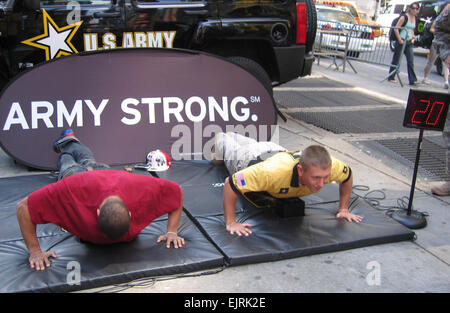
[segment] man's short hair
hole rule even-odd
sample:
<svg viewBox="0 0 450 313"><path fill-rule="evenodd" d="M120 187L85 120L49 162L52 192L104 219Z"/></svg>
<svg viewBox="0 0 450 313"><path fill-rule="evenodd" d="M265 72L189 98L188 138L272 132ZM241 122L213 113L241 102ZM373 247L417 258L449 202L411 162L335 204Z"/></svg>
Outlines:
<svg viewBox="0 0 450 313"><path fill-rule="evenodd" d="M99 229L104 236L108 239L114 241L118 239L124 235L128 231L130 224L130 217L128 209L123 202L115 199L107 200L100 209L100 213L97 220Z"/></svg>
<svg viewBox="0 0 450 313"><path fill-rule="evenodd" d="M331 157L328 151L323 146L317 145L311 145L304 149L301 153L299 160L300 164L305 171L312 165L314 165L324 169L331 167L332 163Z"/></svg>

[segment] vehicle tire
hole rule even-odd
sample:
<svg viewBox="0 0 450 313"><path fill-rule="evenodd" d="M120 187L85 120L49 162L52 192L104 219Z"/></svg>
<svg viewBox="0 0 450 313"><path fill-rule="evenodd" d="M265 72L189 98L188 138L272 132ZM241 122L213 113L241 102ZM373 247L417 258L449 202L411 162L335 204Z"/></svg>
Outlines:
<svg viewBox="0 0 450 313"><path fill-rule="evenodd" d="M438 59L437 57L435 64L436 66L436 70L439 75L443 76L443 71L441 58L438 55Z"/></svg>
<svg viewBox="0 0 450 313"><path fill-rule="evenodd" d="M262 66L256 62L248 58L238 56L234 56L232 57L228 57L227 59L236 64L240 66L255 76L263 85L269 92L271 96L273 95L273 91L272 84L271 80L269 76Z"/></svg>
<svg viewBox="0 0 450 313"><path fill-rule="evenodd" d="M307 34L306 41L305 52L308 53L312 50L315 42L317 25L317 12L313 0L307 0L306 2L307 18L308 23L307 28Z"/></svg>

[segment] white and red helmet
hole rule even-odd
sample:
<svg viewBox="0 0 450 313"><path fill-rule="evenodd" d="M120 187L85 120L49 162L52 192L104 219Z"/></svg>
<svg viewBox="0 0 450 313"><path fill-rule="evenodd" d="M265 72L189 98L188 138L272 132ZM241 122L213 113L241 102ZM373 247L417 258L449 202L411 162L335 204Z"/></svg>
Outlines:
<svg viewBox="0 0 450 313"><path fill-rule="evenodd" d="M159 150L152 151L148 153L146 158L147 162L147 170L150 171L163 171L167 170L170 166L171 165L170 161L170 157L164 152L158 149Z"/></svg>

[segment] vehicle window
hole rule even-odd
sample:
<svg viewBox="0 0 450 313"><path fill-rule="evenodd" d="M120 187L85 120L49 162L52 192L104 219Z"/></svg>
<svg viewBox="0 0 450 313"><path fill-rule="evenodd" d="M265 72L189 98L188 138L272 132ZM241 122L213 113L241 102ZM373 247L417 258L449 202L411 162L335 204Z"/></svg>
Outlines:
<svg viewBox="0 0 450 313"><path fill-rule="evenodd" d="M351 13L350 11L350 7L349 6L337 4L338 5L333 6L337 8Z"/></svg>
<svg viewBox="0 0 450 313"><path fill-rule="evenodd" d="M350 8L350 12L353 16L357 17L358 15L358 14L355 8L353 7Z"/></svg>
<svg viewBox="0 0 450 313"><path fill-rule="evenodd" d="M360 12L360 14L359 14L361 19L364 20L370 20L370 19L367 13L364 13Z"/></svg>
<svg viewBox="0 0 450 313"><path fill-rule="evenodd" d="M353 15L355 17L359 16L355 8L349 5L341 4L334 4L333 7L346 11Z"/></svg>
<svg viewBox="0 0 450 313"><path fill-rule="evenodd" d="M418 14L419 18L425 18L425 19L429 18L433 18L437 16L440 11L440 6L438 5L422 5L420 9Z"/></svg>
<svg viewBox="0 0 450 313"><path fill-rule="evenodd" d="M397 4L399 5L395 5L394 10L394 14L398 14L402 13L404 9L404 5L402 4Z"/></svg>
<svg viewBox="0 0 450 313"><path fill-rule="evenodd" d="M356 20L355 19L350 13L346 12L342 12L334 10L318 10L317 13L318 13L317 18L320 20L328 21L333 22L342 22L356 24Z"/></svg>

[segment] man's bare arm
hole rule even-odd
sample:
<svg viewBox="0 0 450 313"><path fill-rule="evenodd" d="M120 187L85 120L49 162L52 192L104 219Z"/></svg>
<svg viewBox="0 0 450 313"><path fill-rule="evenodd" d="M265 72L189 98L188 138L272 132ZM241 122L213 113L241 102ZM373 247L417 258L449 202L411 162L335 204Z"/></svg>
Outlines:
<svg viewBox="0 0 450 313"><path fill-rule="evenodd" d="M45 270L45 267L49 267L50 265L49 257L56 257L55 253L51 251L47 252L42 252L39 243L36 233L36 224L34 224L29 213L28 206L27 202L28 198L26 198L17 203L16 209L17 217L21 232L30 255L29 260L30 267L39 270Z"/></svg>
<svg viewBox="0 0 450 313"><path fill-rule="evenodd" d="M226 229L232 234L236 233L239 236L243 235L247 236L252 233L250 229L251 225L249 224L245 224L237 223L236 220L235 209L238 196L232 189L229 180L228 176L225 181L223 198L224 216L225 221L226 225Z"/></svg>
<svg viewBox="0 0 450 313"><path fill-rule="evenodd" d="M346 182L340 184L339 189L340 199L338 212L336 216L339 218L343 218L347 219L349 222L355 221L356 222L360 222L363 218L360 216L353 214L349 212L349 203L352 191L353 183L353 173Z"/></svg>
<svg viewBox="0 0 450 313"><path fill-rule="evenodd" d="M158 237L157 242L166 241L166 248L170 248L172 242L176 249L184 246L185 242L184 238L178 236L178 228L183 209L183 192L181 188L181 203L179 207L174 211L170 212L168 215L167 230L166 234L162 235Z"/></svg>

